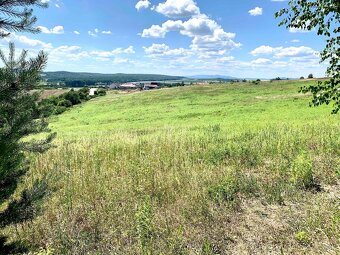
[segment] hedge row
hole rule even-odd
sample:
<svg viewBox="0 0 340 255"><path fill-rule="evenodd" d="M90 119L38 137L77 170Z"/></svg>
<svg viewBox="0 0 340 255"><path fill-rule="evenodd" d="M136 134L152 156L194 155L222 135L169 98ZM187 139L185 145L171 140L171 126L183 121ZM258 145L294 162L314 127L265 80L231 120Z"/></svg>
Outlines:
<svg viewBox="0 0 340 255"><path fill-rule="evenodd" d="M48 117L48 116L61 114L74 105L80 104L93 98L100 96L106 96L106 90L100 87L95 93L95 95L91 96L89 95L90 89L86 87L79 90L75 90L71 89L70 91L59 96L53 96L42 100L39 104L39 110L40 114L44 117Z"/></svg>

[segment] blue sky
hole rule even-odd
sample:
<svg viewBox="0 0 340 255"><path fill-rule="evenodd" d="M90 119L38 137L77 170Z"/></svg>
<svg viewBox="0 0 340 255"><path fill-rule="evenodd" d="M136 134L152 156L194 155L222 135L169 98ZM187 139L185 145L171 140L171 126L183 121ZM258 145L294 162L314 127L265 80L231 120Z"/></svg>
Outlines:
<svg viewBox="0 0 340 255"><path fill-rule="evenodd" d="M44 0L49 2L49 9L39 9L35 11L42 33L35 35L27 33L14 33L8 40L14 41L19 49L29 49L32 55L42 49L49 53L48 71L55 71L59 70L110 73L156 73L178 75L217 74L244 77L257 77L270 78L279 76L292 77L306 76L310 73L324 77L325 64L319 65L318 51L322 50L325 43L323 38L316 35L315 31L288 30L283 27L278 27L279 20L274 18L274 13L287 5L287 1L259 0L181 0L76 0ZM3 39L0 47L6 47Z"/></svg>

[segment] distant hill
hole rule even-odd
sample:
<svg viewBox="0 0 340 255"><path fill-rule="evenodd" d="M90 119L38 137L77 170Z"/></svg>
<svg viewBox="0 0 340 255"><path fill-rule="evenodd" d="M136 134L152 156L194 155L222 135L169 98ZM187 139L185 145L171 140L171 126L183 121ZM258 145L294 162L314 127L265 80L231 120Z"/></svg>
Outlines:
<svg viewBox="0 0 340 255"><path fill-rule="evenodd" d="M139 82L137 81L156 81L179 80L185 77L177 76L173 76L153 74L126 74L122 73L110 74L95 73L75 72L57 71L59 72L43 72L43 78L49 82L58 82L63 83L67 86L75 87L79 87L87 85L93 85L97 83L109 84L114 83Z"/></svg>
<svg viewBox="0 0 340 255"><path fill-rule="evenodd" d="M195 76L190 76L186 78L195 79L220 79L229 80L238 79L238 78L230 76L218 75L193 75Z"/></svg>

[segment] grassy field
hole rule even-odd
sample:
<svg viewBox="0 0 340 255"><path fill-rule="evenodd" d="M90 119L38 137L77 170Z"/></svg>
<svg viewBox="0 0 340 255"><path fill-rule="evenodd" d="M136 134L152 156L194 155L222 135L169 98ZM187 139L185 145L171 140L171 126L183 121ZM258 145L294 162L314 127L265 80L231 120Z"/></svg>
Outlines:
<svg viewBox="0 0 340 255"><path fill-rule="evenodd" d="M263 82L259 85L244 83L184 87L126 94L112 93L79 106L51 120L51 128L58 133L55 148L42 155L33 157L30 175L25 180L22 186L30 186L36 179L47 178L51 193L43 202L43 211L33 222L10 227L5 231L15 240L24 241L33 251L43 247L55 254L277 254L340 254L340 116L330 116L331 107L308 108L309 98L296 92L305 82L295 81L282 82Z"/></svg>

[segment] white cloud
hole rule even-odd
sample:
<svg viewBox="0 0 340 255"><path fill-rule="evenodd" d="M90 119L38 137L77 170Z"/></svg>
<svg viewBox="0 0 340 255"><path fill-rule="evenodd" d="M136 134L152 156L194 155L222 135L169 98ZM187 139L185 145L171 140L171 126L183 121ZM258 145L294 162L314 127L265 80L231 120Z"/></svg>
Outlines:
<svg viewBox="0 0 340 255"><path fill-rule="evenodd" d="M318 54L318 52L309 47L304 46L296 47L285 47L287 48L281 47L272 47L264 45L261 46L251 51L251 54L255 56L264 55L273 55L274 58L296 57L308 57L317 58Z"/></svg>
<svg viewBox="0 0 340 255"><path fill-rule="evenodd" d="M113 62L116 64L120 64L129 63L130 62L129 59L125 58L115 58Z"/></svg>
<svg viewBox="0 0 340 255"><path fill-rule="evenodd" d="M250 62L253 64L266 64L271 63L273 62L269 59L263 58L259 58Z"/></svg>
<svg viewBox="0 0 340 255"><path fill-rule="evenodd" d="M149 7L151 4L149 0L140 0L135 6L135 7L138 11L143 8L147 8L145 9L149 8Z"/></svg>
<svg viewBox="0 0 340 255"><path fill-rule="evenodd" d="M225 32L221 26L204 14L199 15L195 16L184 22L180 20L172 21L174 20L169 20L165 22L161 25L153 25L148 29L143 29L142 37L164 38L167 33L171 31L179 31L183 35L193 38L190 47L192 51L195 51L203 56L204 55L208 57L212 55L222 55L227 52L225 51L240 47L242 45L234 42L235 34Z"/></svg>
<svg viewBox="0 0 340 255"><path fill-rule="evenodd" d="M301 47L292 47L282 48L276 51L274 58L275 57L279 58L288 57L293 57L312 56L317 56L318 52L309 47L303 46L299 46Z"/></svg>
<svg viewBox="0 0 340 255"><path fill-rule="evenodd" d="M297 39L294 39L290 41L293 43L299 43L301 41Z"/></svg>
<svg viewBox="0 0 340 255"><path fill-rule="evenodd" d="M89 57L89 55L87 51L83 51L81 47L79 46L70 46L64 45L56 48L54 48L48 51L49 57L49 62L56 63L63 63L67 60L68 61L76 61L81 59L82 58Z"/></svg>
<svg viewBox="0 0 340 255"><path fill-rule="evenodd" d="M263 8L257 7L255 7L255 8L248 11L248 13L252 16L259 16L263 14Z"/></svg>
<svg viewBox="0 0 340 255"><path fill-rule="evenodd" d="M218 58L216 61L221 63L230 62L236 59L234 58L236 57L230 56L224 56L226 57Z"/></svg>
<svg viewBox="0 0 340 255"><path fill-rule="evenodd" d="M168 45L164 44L153 44L149 47L144 47L144 50L146 54L153 57L176 56L176 57L181 56L187 56L191 54L189 51L183 48L171 49Z"/></svg>
<svg viewBox="0 0 340 255"><path fill-rule="evenodd" d="M200 10L197 5L193 0L167 0L163 3L161 3L157 5L154 9L155 11L164 15L168 17L175 18L180 18L191 17L191 16L200 14Z"/></svg>
<svg viewBox="0 0 340 255"><path fill-rule="evenodd" d="M299 28L289 28L289 32L294 33L308 33L312 31L310 31L305 29Z"/></svg>
<svg viewBox="0 0 340 255"><path fill-rule="evenodd" d="M252 51L251 50L251 54L255 56L260 55L269 55L273 53L274 52L274 48L269 46L263 45L257 48Z"/></svg>
<svg viewBox="0 0 340 255"><path fill-rule="evenodd" d="M59 25L60 26L56 26L50 29L49 29L46 27L42 26L38 26L38 27L41 31L42 33L49 34L64 34L64 27Z"/></svg>
<svg viewBox="0 0 340 255"><path fill-rule="evenodd" d="M103 31L100 33L105 34L112 34L112 32L110 31Z"/></svg>
<svg viewBox="0 0 340 255"><path fill-rule="evenodd" d="M166 34L168 31L164 28L158 25L152 25L150 28L146 29L144 29L141 35L142 37L146 37L146 38L150 37L155 38L164 38Z"/></svg>
<svg viewBox="0 0 340 255"><path fill-rule="evenodd" d="M88 35L93 36L91 37L96 37L99 36L95 33L91 31L88 31Z"/></svg>
<svg viewBox="0 0 340 255"><path fill-rule="evenodd" d="M77 31L72 32L77 35L80 35L80 33L81 32Z"/></svg>
<svg viewBox="0 0 340 255"><path fill-rule="evenodd" d="M53 48L52 44L50 43L46 43L42 41L35 39L28 38L27 36L21 35L17 35L16 33L12 33L10 36L3 39L4 41L8 42L12 41L19 45L19 47L23 47L24 48L28 46L31 47L40 49L44 49L44 50Z"/></svg>
<svg viewBox="0 0 340 255"><path fill-rule="evenodd" d="M106 60L110 58L114 57L121 54L134 54L135 52L133 46L128 46L130 47L123 49L125 48L118 48L114 49L111 51L94 51L90 52L90 55L94 56L98 58L106 59Z"/></svg>

